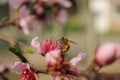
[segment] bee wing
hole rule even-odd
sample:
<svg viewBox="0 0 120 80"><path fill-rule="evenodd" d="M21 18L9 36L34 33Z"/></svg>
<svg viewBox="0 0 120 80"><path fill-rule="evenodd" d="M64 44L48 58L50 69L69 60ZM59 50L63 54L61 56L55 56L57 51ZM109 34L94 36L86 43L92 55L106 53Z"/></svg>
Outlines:
<svg viewBox="0 0 120 80"><path fill-rule="evenodd" d="M75 41L69 40L70 43L77 44Z"/></svg>
<svg viewBox="0 0 120 80"><path fill-rule="evenodd" d="M47 69L47 64L44 57L38 54L34 54L36 53L32 54L24 54L25 58L26 57L29 62L29 63L34 69L39 70L43 70L43 71Z"/></svg>

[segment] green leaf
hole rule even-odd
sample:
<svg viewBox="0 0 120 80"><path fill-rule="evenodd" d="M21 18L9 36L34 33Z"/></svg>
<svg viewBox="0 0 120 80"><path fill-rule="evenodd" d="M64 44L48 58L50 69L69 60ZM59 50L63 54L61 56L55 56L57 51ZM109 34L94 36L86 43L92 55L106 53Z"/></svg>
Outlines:
<svg viewBox="0 0 120 80"><path fill-rule="evenodd" d="M33 54L34 52L35 51L29 48L25 50L24 49L24 53Z"/></svg>

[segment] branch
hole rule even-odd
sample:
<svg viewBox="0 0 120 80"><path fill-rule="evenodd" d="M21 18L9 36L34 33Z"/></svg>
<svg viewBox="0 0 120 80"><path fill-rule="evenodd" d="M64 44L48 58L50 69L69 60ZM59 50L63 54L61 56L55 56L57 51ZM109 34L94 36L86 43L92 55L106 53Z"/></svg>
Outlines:
<svg viewBox="0 0 120 80"><path fill-rule="evenodd" d="M16 42L6 36L0 34L0 40L1 40L7 43L11 46L17 45L16 44Z"/></svg>
<svg viewBox="0 0 120 80"><path fill-rule="evenodd" d="M2 28L6 26L13 25L15 24L13 23L15 23L17 19L15 19L10 21L8 20L9 21L4 20L6 21L1 21L0 24L0 28Z"/></svg>
<svg viewBox="0 0 120 80"><path fill-rule="evenodd" d="M10 46L9 50L12 52L21 59L22 62L28 62L28 60L21 54L23 53L18 44L13 40L3 35L0 35L0 40L1 40L9 44Z"/></svg>

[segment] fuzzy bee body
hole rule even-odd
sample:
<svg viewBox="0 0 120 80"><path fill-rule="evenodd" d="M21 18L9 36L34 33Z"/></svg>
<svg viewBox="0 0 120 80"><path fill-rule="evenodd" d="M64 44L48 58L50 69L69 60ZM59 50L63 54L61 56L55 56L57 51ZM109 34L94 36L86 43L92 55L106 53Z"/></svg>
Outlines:
<svg viewBox="0 0 120 80"><path fill-rule="evenodd" d="M60 42L61 48L63 53L68 51L70 48L70 43L69 45L70 42L76 44L74 41L69 40L66 38L62 37L60 40Z"/></svg>

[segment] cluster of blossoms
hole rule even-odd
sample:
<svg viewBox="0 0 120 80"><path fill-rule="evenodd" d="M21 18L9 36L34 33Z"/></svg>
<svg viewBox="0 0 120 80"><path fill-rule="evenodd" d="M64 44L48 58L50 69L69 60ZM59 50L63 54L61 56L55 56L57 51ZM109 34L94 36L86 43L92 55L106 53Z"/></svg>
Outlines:
<svg viewBox="0 0 120 80"><path fill-rule="evenodd" d="M68 14L66 10L66 8L70 8L75 2L74 0L9 0L10 7L14 9L18 10L19 14L19 18L18 19L15 23L16 26L23 29L23 30L25 34L29 34L30 32L33 28L33 26L32 28L34 22L37 22L38 23L40 28L42 28L47 22L47 24L51 24L52 22L50 21L53 21L53 14L54 16L54 20L58 22L59 24L63 25L65 24L67 20Z"/></svg>
<svg viewBox="0 0 120 80"><path fill-rule="evenodd" d="M55 38L52 38L45 40L41 43L38 41L38 37L37 37L32 40L31 45L36 49L37 53L38 53L44 57L47 63L47 67L46 74L49 74L56 78L53 80L59 80L72 79L77 80L78 78L78 72L77 72L78 70L76 66L77 65L82 61L80 60L83 60L85 56L85 53L79 53L77 57L72 58L69 62L65 56L65 52L66 52L69 50L65 48L70 48L66 46L69 46L69 43L67 43L68 39L64 38L63 38L60 40L55 40ZM16 61L11 65L12 71L13 71L17 74L21 75L20 80L38 80L38 77L36 71L29 66L29 64L21 62L22 61Z"/></svg>
<svg viewBox="0 0 120 80"><path fill-rule="evenodd" d="M66 49L70 47L66 47L70 45L69 44L67 41L68 41L66 38L62 38L60 41L60 42L56 40L55 39L55 38L48 39L44 41L41 43L38 41L38 37L37 37L33 39L31 43L32 46L37 50L39 54L45 57L47 64L47 69L48 73L54 76L55 76L55 80L64 80L65 78L70 79L77 79L78 75L77 74L77 68L75 66L79 64L82 59L84 59L85 55L84 53L80 53L80 54L69 61L65 58L65 52L69 49Z"/></svg>
<svg viewBox="0 0 120 80"><path fill-rule="evenodd" d="M4 75L7 71L8 73L8 68L4 66L4 65L0 63L0 80L7 80L9 79L5 77Z"/></svg>

